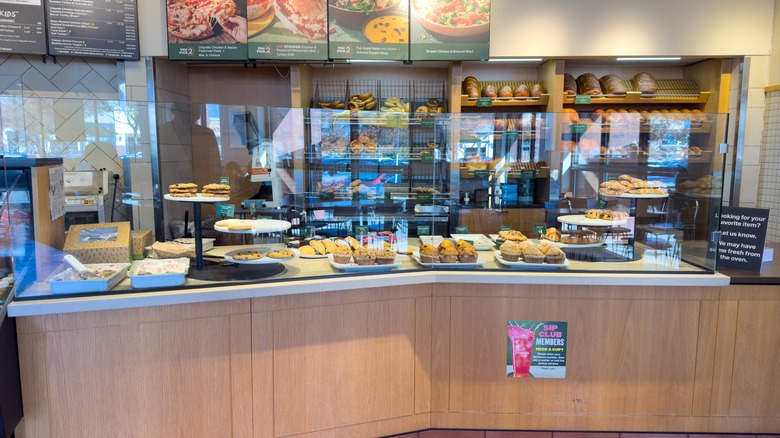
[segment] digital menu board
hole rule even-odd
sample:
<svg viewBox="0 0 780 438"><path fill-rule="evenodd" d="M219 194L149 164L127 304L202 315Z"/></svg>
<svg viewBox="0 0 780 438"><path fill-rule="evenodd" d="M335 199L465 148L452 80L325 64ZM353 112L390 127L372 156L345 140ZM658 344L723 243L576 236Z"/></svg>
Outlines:
<svg viewBox="0 0 780 438"><path fill-rule="evenodd" d="M167 20L168 56L170 60L247 60L247 5L245 0L168 0L166 8Z"/></svg>
<svg viewBox="0 0 780 438"><path fill-rule="evenodd" d="M248 0L249 6L248 19L248 55L250 59L279 59L328 60L328 39L327 0Z"/></svg>
<svg viewBox="0 0 780 438"><path fill-rule="evenodd" d="M489 58L490 26L490 0L411 0L410 27L410 60L480 60Z"/></svg>
<svg viewBox="0 0 780 438"><path fill-rule="evenodd" d="M363 0L356 2L352 0L329 0L329 50L331 59L405 60L409 60L409 0Z"/></svg>
<svg viewBox="0 0 780 438"><path fill-rule="evenodd" d="M46 40L44 30L44 8L41 0L0 0L0 53L31 54L46 54Z"/></svg>
<svg viewBox="0 0 780 438"><path fill-rule="evenodd" d="M48 39L48 53L53 56L62 55L136 60L140 58L138 39L138 17L136 0L46 0Z"/></svg>

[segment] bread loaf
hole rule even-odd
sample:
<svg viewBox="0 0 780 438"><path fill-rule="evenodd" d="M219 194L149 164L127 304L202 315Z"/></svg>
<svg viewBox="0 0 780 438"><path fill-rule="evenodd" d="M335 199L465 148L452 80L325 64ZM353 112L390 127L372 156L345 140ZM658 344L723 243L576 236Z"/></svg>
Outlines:
<svg viewBox="0 0 780 438"><path fill-rule="evenodd" d="M577 78L578 92L579 94L590 95L599 95L603 94L598 78L594 74L590 73L584 73Z"/></svg>
<svg viewBox="0 0 780 438"><path fill-rule="evenodd" d="M541 84L537 83L532 85L531 90L531 96L535 97L539 97L540 96L544 93L544 89Z"/></svg>
<svg viewBox="0 0 780 438"><path fill-rule="evenodd" d="M513 97L513 92L511 87L507 85L502 85L498 90L498 97L502 97L504 98L509 97Z"/></svg>
<svg viewBox="0 0 780 438"><path fill-rule="evenodd" d="M569 96L573 96L577 94L577 84L576 80L572 75L568 73L564 73L563 84L564 84L563 91Z"/></svg>
<svg viewBox="0 0 780 438"><path fill-rule="evenodd" d="M657 94L657 83L655 79L651 74L645 72L641 72L632 77L637 89L643 94Z"/></svg>
<svg viewBox="0 0 780 438"><path fill-rule="evenodd" d="M624 95L628 92L624 82L621 78L616 75L612 74L604 75L600 80L600 84L605 94L612 95Z"/></svg>
<svg viewBox="0 0 780 438"><path fill-rule="evenodd" d="M476 78L472 76L467 76L464 80L462 85L464 94L465 94L470 98L478 98L480 95L480 87L479 83Z"/></svg>
<svg viewBox="0 0 780 438"><path fill-rule="evenodd" d="M481 91L481 95L484 97L497 97L497 92L496 88L492 85L487 84L483 87Z"/></svg>
<svg viewBox="0 0 780 438"><path fill-rule="evenodd" d="M513 92L513 96L516 97L528 97L530 96L530 92L529 88L525 85L523 84L519 84L514 88Z"/></svg>

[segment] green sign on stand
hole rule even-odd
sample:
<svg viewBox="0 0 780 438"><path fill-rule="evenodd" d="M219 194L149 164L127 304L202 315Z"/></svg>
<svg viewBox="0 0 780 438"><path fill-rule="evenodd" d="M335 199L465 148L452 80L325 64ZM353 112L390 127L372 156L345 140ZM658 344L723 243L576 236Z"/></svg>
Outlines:
<svg viewBox="0 0 780 438"><path fill-rule="evenodd" d="M257 207L256 206L256 201L251 201L249 204L250 216L254 216L256 212Z"/></svg>
<svg viewBox="0 0 780 438"><path fill-rule="evenodd" d="M421 156L421 162L424 163L434 163L434 154L426 151L426 153L421 153L420 158Z"/></svg>
<svg viewBox="0 0 780 438"><path fill-rule="evenodd" d="M492 107L493 100L489 97L481 97L476 99L476 106L479 107Z"/></svg>
<svg viewBox="0 0 780 438"><path fill-rule="evenodd" d="M421 119L421 127L424 128L433 128L435 125L435 119L431 117L425 117Z"/></svg>
<svg viewBox="0 0 780 438"><path fill-rule="evenodd" d="M587 124L572 124L570 125L571 129L572 134L583 134L587 132Z"/></svg>
<svg viewBox="0 0 780 438"><path fill-rule="evenodd" d="M469 232L469 227L467 226L456 226L455 228L456 234L468 234Z"/></svg>
<svg viewBox="0 0 780 438"><path fill-rule="evenodd" d="M477 179L485 180L489 179L490 174L490 170L478 170L474 171L474 178Z"/></svg>
<svg viewBox="0 0 780 438"><path fill-rule="evenodd" d="M355 229L355 233L358 235L367 235L369 232L369 227L367 226L356 226Z"/></svg>
<svg viewBox="0 0 780 438"><path fill-rule="evenodd" d="M523 179L536 179L537 175L537 171L535 170L522 170L520 173L520 178Z"/></svg>
<svg viewBox="0 0 780 438"><path fill-rule="evenodd" d="M433 202L433 195L429 193L420 193L416 195L416 197L417 203L424 204L429 204Z"/></svg>
<svg viewBox="0 0 780 438"><path fill-rule="evenodd" d="M235 204L217 203L216 206L216 214L220 216L227 217L233 217L235 213Z"/></svg>
<svg viewBox="0 0 780 438"><path fill-rule="evenodd" d="M500 226L500 231L511 231L513 228L510 226L509 226L504 225Z"/></svg>
<svg viewBox="0 0 780 438"><path fill-rule="evenodd" d="M230 185L229 181L229 177L223 176L224 177L220 177L220 181L219 184L226 185Z"/></svg>
<svg viewBox="0 0 780 438"><path fill-rule="evenodd" d="M513 131L507 131L505 134L506 142L509 143L513 143L517 141L519 136L519 135L518 131L511 130Z"/></svg>
<svg viewBox="0 0 780 438"><path fill-rule="evenodd" d="M547 230L546 224L534 224L534 233L540 236L546 234L546 228Z"/></svg>
<svg viewBox="0 0 780 438"><path fill-rule="evenodd" d="M431 234L430 227L431 226L423 225L425 226L421 225L417 227L418 236L430 235Z"/></svg>
<svg viewBox="0 0 780 438"><path fill-rule="evenodd" d="M606 209L607 207L607 201L604 199L599 199L597 204L599 209Z"/></svg>
<svg viewBox="0 0 780 438"><path fill-rule="evenodd" d="M575 98L574 103L577 104L590 104L591 102L591 96L589 95L576 95Z"/></svg>

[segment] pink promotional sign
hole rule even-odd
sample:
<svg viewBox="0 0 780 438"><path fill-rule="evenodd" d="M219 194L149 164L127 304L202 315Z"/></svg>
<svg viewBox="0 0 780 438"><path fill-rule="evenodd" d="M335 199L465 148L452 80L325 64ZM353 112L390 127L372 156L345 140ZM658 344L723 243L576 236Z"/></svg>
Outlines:
<svg viewBox="0 0 780 438"><path fill-rule="evenodd" d="M507 326L507 361L506 368L508 377L559 378L565 378L566 366L567 334L567 322L554 321L524 320L509 320Z"/></svg>

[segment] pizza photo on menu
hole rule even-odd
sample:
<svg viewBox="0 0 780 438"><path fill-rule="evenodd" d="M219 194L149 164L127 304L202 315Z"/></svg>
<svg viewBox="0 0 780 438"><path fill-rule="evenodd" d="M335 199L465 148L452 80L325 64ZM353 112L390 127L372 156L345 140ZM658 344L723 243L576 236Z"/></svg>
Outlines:
<svg viewBox="0 0 780 438"><path fill-rule="evenodd" d="M194 41L213 43L246 43L246 19L243 12L234 0L167 0L167 27L169 43L174 43Z"/></svg>

